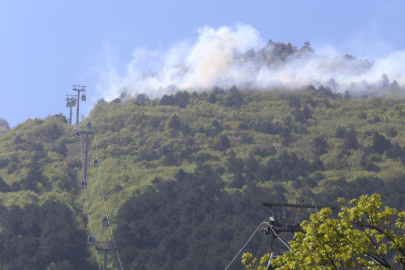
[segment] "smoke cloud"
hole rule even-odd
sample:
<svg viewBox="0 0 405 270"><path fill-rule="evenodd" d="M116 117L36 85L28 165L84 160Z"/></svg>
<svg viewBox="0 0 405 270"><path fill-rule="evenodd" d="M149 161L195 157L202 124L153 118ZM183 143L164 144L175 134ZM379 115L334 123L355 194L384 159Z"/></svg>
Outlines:
<svg viewBox="0 0 405 270"><path fill-rule="evenodd" d="M397 51L389 54L372 62L339 52L331 46L313 49L309 43L305 43L301 48L296 48L291 45L271 41L264 41L259 32L250 25L239 25L233 29L225 26L216 29L205 27L200 29L198 39L194 42L186 41L180 42L168 49L152 51L140 48L134 51L131 60L127 65L123 74L119 74L118 67L110 62L103 66L99 74L100 78L97 88L108 101L115 98L124 92L130 95L145 93L152 98L157 97L180 90L203 90L210 89L214 86L226 88L236 85L240 89L247 89L263 90L275 88L287 88L292 89L312 84L316 86L322 84L340 92L347 90L354 92L366 91L375 88L397 88L405 83L405 51ZM387 74L386 80L382 80L382 74Z"/></svg>

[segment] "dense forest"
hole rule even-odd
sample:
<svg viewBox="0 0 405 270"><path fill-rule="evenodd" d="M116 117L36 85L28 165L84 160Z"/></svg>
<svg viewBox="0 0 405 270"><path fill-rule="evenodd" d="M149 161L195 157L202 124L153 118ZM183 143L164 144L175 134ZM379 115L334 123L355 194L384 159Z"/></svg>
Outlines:
<svg viewBox="0 0 405 270"><path fill-rule="evenodd" d="M224 269L259 224L271 214L270 210L262 206L262 201L293 202L297 196L300 202L335 206L339 197L350 199L363 194L380 193L385 204L401 210L405 209L403 198L405 191L405 130L404 126L405 100L386 89L386 97L356 96L352 93L339 94L324 86L312 86L294 91L276 89L260 92L241 90L234 86L230 89L215 88L207 92L180 92L150 100L144 93L134 97L124 95L110 102L99 100L88 117L81 122L81 129L85 130L90 121L96 135L90 136L89 161L99 158L100 168L88 167L87 201L81 188L83 140L75 137L76 128L68 125L65 117L61 114L41 119L31 119L0 134L0 261L3 269L97 269L97 259L94 247L85 247L90 225L97 240L110 241L110 231L101 225L104 209L98 176L99 170L114 235L124 269ZM267 252L270 239L264 235L256 235L245 249L258 257ZM120 260L110 252L109 265L117 268ZM239 262L231 269L244 269ZM90 221L86 211L86 200L89 205Z"/></svg>

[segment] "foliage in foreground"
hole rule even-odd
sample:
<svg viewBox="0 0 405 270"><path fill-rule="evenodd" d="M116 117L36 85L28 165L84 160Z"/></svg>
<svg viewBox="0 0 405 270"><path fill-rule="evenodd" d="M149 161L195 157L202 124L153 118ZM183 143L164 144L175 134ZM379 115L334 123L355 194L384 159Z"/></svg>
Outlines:
<svg viewBox="0 0 405 270"><path fill-rule="evenodd" d="M352 199L347 206L342 198L338 201L343 205L337 218L333 217L331 209L325 208L316 214L312 214L309 221L305 221L301 224L305 233L296 233L290 245L294 252L289 251L274 259L272 266L276 268L285 270L294 269L396 269L405 269L405 211L400 211L383 205L379 193L369 196L362 196L358 199ZM242 262L248 270L254 269L262 270L267 263L269 258L268 254L263 257L258 266L258 260L249 253L245 253L242 258Z"/></svg>

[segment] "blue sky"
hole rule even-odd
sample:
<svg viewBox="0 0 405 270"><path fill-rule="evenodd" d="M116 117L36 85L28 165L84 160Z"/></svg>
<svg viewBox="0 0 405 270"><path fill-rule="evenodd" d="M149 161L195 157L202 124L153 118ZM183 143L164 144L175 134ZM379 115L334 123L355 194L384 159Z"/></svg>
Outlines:
<svg viewBox="0 0 405 270"><path fill-rule="evenodd" d="M65 106L65 95L71 93L72 84L87 85L89 100L83 109L86 114L101 95L95 89L98 78L95 74L94 69L105 55L106 43L113 52L115 65L122 68L130 61L134 49L142 47L151 50L168 47L180 41L197 39L199 28L206 26L216 29L222 26L234 27L238 23L250 25L260 32L261 38L294 43L298 46L309 40L315 47L329 44L341 51L373 60L393 51L404 50L405 42L403 15L405 8L405 1L401 0L376 1L372 0L350 0L328 1L322 0L259 1L225 0L185 1L89 0L35 0L0 0L0 116L10 122L11 126L15 126L29 118L43 118L51 114L68 112Z"/></svg>

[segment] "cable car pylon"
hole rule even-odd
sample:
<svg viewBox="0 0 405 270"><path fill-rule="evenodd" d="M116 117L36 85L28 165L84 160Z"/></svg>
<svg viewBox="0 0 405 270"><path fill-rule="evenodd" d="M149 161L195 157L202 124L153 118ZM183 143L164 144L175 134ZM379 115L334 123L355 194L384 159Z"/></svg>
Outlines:
<svg viewBox="0 0 405 270"><path fill-rule="evenodd" d="M115 244L109 241L97 241L99 242L95 242L95 247L97 251L102 251L104 254L103 266L103 270L106 270L107 268L107 256L109 251L117 251Z"/></svg>
<svg viewBox="0 0 405 270"><path fill-rule="evenodd" d="M77 100L76 96L72 95L66 95L66 107L68 107L70 109L68 122L70 126L71 124L72 126L72 114L73 116L72 109L74 107L76 107Z"/></svg>
<svg viewBox="0 0 405 270"><path fill-rule="evenodd" d="M86 92L85 88L86 86L77 85L73 85L73 91L77 91L77 97L76 102L77 100L76 118L76 126L80 125L79 124L79 112L80 108L79 106L80 104L80 100L82 101L86 101ZM84 92L81 97L80 96L80 92Z"/></svg>

